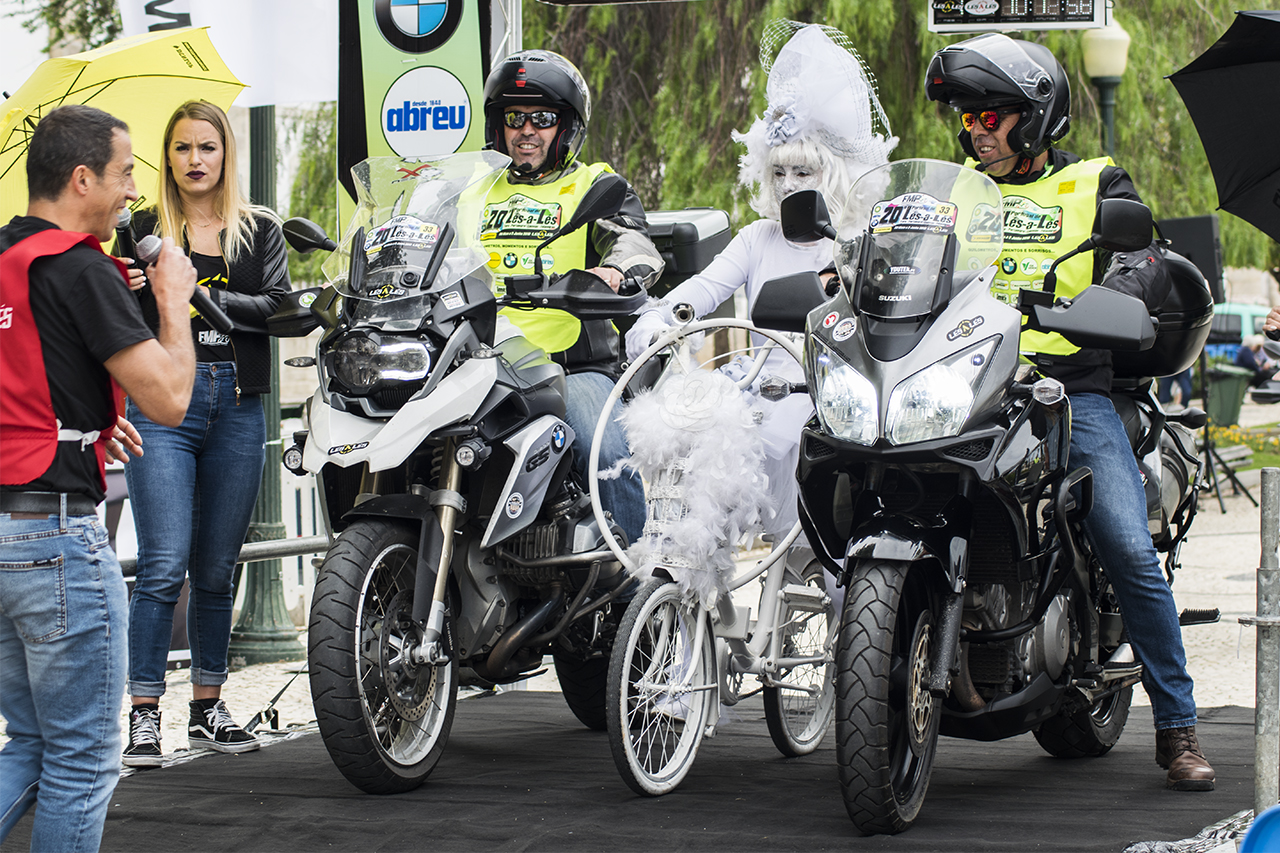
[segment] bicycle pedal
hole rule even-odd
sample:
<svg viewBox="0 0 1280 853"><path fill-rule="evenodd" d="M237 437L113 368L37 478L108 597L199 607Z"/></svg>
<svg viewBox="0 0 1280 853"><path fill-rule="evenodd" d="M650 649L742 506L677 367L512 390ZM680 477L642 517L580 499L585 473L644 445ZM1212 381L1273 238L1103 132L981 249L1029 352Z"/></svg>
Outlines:
<svg viewBox="0 0 1280 853"><path fill-rule="evenodd" d="M1181 613L1179 617L1179 622L1180 626L1185 626L1203 624L1213 624L1219 622L1221 617L1219 608L1186 608Z"/></svg>
<svg viewBox="0 0 1280 853"><path fill-rule="evenodd" d="M793 584L786 584L781 591L781 595L784 601L791 609L796 611L820 613L825 612L830 599L824 591L807 585Z"/></svg>

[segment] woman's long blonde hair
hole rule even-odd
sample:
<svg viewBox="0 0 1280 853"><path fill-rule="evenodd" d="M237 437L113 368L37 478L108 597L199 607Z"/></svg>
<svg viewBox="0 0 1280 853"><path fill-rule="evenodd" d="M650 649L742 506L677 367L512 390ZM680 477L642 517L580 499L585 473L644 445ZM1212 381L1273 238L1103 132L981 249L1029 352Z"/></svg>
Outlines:
<svg viewBox="0 0 1280 853"><path fill-rule="evenodd" d="M156 206L161 236L171 237L178 245L183 245L187 219L177 185L169 165L169 147L176 124L183 119L207 122L217 130L223 144L224 156L215 207L225 226L228 235L222 242L223 254L228 263L235 262L241 251L252 252L255 229L254 214L265 216L279 223L279 216L264 206L251 204L244 195L238 178L236 141L226 114L217 105L201 100L192 100L181 105L168 120L163 139L160 195Z"/></svg>

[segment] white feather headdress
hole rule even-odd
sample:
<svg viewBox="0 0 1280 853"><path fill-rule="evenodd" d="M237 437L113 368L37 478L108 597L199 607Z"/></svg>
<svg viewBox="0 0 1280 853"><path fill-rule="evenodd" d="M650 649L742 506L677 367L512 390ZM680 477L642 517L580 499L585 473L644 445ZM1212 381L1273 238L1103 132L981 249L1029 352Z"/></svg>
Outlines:
<svg viewBox="0 0 1280 853"><path fill-rule="evenodd" d="M770 150L791 142L810 140L828 153L830 162L824 170L824 191L829 205L839 208L853 182L868 169L884 164L899 140L891 135L888 119L878 97L875 78L848 38L835 28L783 20L767 24L761 43L761 63L768 74L766 110L745 133L734 132L733 138L748 148L740 160L739 182L756 190L751 206L767 218L778 218L777 205L770 188Z"/></svg>

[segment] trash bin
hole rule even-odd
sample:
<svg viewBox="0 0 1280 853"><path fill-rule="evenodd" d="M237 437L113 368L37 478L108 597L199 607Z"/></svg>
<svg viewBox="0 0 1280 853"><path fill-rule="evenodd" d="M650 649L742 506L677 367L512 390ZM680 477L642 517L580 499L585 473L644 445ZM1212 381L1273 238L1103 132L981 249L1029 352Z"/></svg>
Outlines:
<svg viewBox="0 0 1280 853"><path fill-rule="evenodd" d="M1218 426L1228 426L1238 424L1242 404L1253 375L1253 371L1233 365L1223 364L1208 369L1209 386L1207 390L1206 410L1211 423Z"/></svg>

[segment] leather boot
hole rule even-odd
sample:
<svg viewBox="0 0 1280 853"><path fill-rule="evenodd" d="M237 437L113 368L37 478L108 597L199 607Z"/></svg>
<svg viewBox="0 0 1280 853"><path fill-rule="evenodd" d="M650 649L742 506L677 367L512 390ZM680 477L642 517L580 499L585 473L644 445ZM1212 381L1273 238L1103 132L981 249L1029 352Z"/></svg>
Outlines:
<svg viewBox="0 0 1280 853"><path fill-rule="evenodd" d="M1165 729L1156 731L1156 760L1160 767L1167 769L1166 788L1179 791L1213 791L1215 781L1215 773L1199 746L1194 726L1190 727Z"/></svg>

